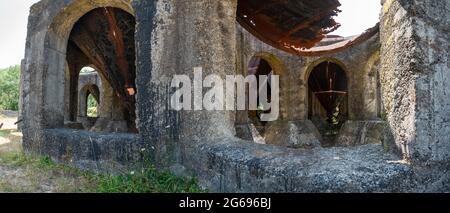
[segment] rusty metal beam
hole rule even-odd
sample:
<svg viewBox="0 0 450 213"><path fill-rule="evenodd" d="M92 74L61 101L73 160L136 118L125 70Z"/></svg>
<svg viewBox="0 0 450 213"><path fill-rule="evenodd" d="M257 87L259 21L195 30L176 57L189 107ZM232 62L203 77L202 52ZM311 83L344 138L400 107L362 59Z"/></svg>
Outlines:
<svg viewBox="0 0 450 213"><path fill-rule="evenodd" d="M279 42L283 42L282 41L287 39L288 38L293 34L303 29L313 27L312 25L321 20L330 16L330 12L339 6L339 4L336 4L324 9L322 11L318 13L313 17L304 22L302 22L297 25L292 29L285 34L280 40ZM323 38L324 37L323 33L322 35L318 35ZM332 26L334 27L338 26L336 25ZM313 45L314 46L315 42Z"/></svg>

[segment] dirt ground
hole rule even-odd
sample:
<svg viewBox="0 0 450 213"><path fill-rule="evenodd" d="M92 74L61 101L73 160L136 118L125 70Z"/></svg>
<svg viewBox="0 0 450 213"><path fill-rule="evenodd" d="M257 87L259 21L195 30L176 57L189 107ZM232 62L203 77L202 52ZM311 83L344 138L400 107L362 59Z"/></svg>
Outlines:
<svg viewBox="0 0 450 213"><path fill-rule="evenodd" d="M0 130L0 193L19 193L23 192L30 193L76 192L79 192L82 188L86 187L86 180L75 175L68 174L62 170L60 172L38 168L38 161L31 161L24 156L22 152L21 140L22 134L17 130L17 126L13 123L17 122L17 113L8 111L9 112L0 112L0 126L2 122L4 124Z"/></svg>

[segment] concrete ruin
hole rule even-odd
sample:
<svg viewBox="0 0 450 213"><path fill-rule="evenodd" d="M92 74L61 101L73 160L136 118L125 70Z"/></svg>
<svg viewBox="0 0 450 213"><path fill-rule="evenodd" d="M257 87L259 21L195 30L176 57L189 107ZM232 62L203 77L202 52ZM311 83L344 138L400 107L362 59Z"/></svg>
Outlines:
<svg viewBox="0 0 450 213"><path fill-rule="evenodd" d="M450 77L449 49L450 1L384 0L379 25L358 36L348 38L325 36L339 25L332 20L339 5L338 0L308 1L263 1L209 0L182 1L166 0L147 1L135 0L73 0L61 1L43 0L31 7L25 57L23 61L21 80L21 113L24 147L27 152L51 156L54 160L81 168L105 172L115 172L133 168L149 160L160 169L167 169L177 175L196 177L202 187L213 192L450 192L450 120L450 101L447 97ZM203 67L204 74L229 75L257 75L268 71L280 76L280 118L273 122L259 122L257 113L250 111L174 111L168 104L174 90L170 85L173 76L179 74L193 75L193 67ZM94 95L99 101L98 118L88 119L85 113L87 93ZM99 71L95 76L80 75L80 70L88 65ZM291 20L285 8L292 8L305 16ZM330 88L322 88L327 85L329 71L334 74Z"/></svg>

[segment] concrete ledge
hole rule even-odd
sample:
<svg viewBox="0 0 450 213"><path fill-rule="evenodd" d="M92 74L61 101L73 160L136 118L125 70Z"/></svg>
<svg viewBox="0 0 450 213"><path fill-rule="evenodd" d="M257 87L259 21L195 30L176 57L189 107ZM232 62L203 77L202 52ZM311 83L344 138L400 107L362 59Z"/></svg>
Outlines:
<svg viewBox="0 0 450 213"><path fill-rule="evenodd" d="M43 136L45 143L42 143L40 153L51 156L55 161L63 163L67 163L77 167L77 168L102 172L115 172L125 170L134 163L141 162L144 157L142 151L144 147L140 142L138 135L130 134L108 133L95 133L81 130L65 129L51 129L43 131Z"/></svg>
<svg viewBox="0 0 450 213"><path fill-rule="evenodd" d="M179 171L186 171L183 175L194 174L199 180L201 186L213 192L362 192L403 192L411 191L414 187L413 173L409 166L401 161L396 155L384 152L382 146L374 144L348 148L339 147L333 148L299 149L291 149L269 145L261 145L238 139L232 138L216 141L192 142L181 143L179 162L172 162ZM104 134L68 129L52 129L43 131L44 142L39 153L48 155L59 162L70 164L79 168L103 172L110 172L125 171L138 165L153 154L144 155L142 149L154 150L141 144L138 135L126 134Z"/></svg>
<svg viewBox="0 0 450 213"><path fill-rule="evenodd" d="M304 193L321 192L424 192L448 191L449 178L446 174L449 168L444 168L440 171L413 168L396 155L385 151L383 146L379 144L372 144L350 147L317 148L311 149L292 149L270 145L262 145L235 138L229 138L212 141L188 141L176 143L179 151L166 153L142 142L141 138L137 135L129 134L110 134L94 133L80 130L64 129L49 129L42 132L42 139L46 142L34 147L26 146L26 151L50 156L58 162L72 165L80 169L111 173L125 172L140 166L147 160L154 160L156 156L172 156L173 161L163 167L174 170L175 174L182 176L189 176L193 175L198 178L200 185L211 192L245 192L249 193L272 192L300 192Z"/></svg>
<svg viewBox="0 0 450 213"><path fill-rule="evenodd" d="M196 153L184 155L183 164L196 173L202 186L216 192L340 192L403 192L411 190L413 186L412 171L408 165L401 162L397 156L384 152L382 145L367 145L350 148L335 148L325 149L321 148L310 150L297 150L267 145L260 145L238 140L225 139L214 143L200 142L185 143L184 153Z"/></svg>
<svg viewBox="0 0 450 213"><path fill-rule="evenodd" d="M295 148L313 148L321 146L321 136L318 130L310 120L305 120L303 121L278 121L271 123L264 134L267 144L275 145L284 147Z"/></svg>
<svg viewBox="0 0 450 213"><path fill-rule="evenodd" d="M387 122L383 121L347 121L343 126L336 141L336 146L354 146L368 144L387 144L385 145L394 144L394 139L390 129Z"/></svg>

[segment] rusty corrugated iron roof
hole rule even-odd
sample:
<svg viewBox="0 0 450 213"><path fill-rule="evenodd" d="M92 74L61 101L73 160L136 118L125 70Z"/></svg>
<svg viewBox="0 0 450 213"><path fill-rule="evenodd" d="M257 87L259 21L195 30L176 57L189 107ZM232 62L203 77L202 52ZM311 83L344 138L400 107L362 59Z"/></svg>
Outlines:
<svg viewBox="0 0 450 213"><path fill-rule="evenodd" d="M306 48L312 48L325 37L329 33L340 27L340 24L333 19L341 11L337 8L341 5L338 0L244 0L239 0L237 16L238 22L251 33L263 41L271 45L289 52L296 52L301 49Z"/></svg>

